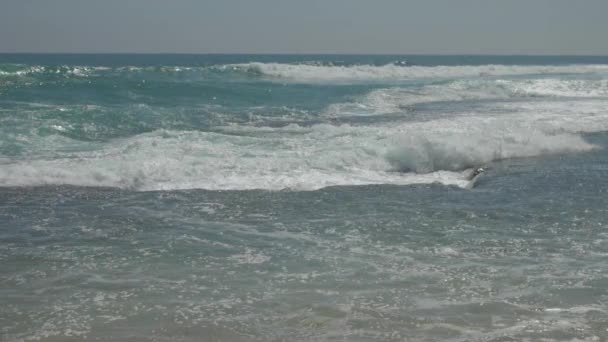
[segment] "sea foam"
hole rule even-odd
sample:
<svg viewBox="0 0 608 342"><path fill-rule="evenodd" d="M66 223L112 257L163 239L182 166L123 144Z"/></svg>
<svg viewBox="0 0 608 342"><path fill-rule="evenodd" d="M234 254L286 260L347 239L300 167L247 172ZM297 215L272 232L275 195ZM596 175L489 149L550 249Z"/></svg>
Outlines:
<svg viewBox="0 0 608 342"><path fill-rule="evenodd" d="M65 153L52 160L5 160L0 170L0 183L4 186L25 186L55 184L119 187L140 190L163 190L196 188L214 190L280 189L311 190L340 185L437 183L465 187L468 183L466 169L486 164L493 160L589 150L594 147L566 126L570 122L559 115L553 115L552 126L539 119L548 117L523 114L486 117L475 115L418 122L362 126L320 124L311 126L288 125L282 128L241 126L228 126L216 132L180 131L159 131L111 141L100 150Z"/></svg>
<svg viewBox="0 0 608 342"><path fill-rule="evenodd" d="M558 98L562 97L587 99L592 98L604 99L608 94L608 82L604 80L573 80L553 78L541 79L508 80L504 79L480 79L460 80L439 84L426 85L420 88L402 87L398 86L376 89L349 102L331 104L323 114L331 117L349 115L365 116L401 112L413 105L436 102L453 102L483 100L523 99L544 97L549 98ZM560 102L560 106L568 104Z"/></svg>
<svg viewBox="0 0 608 342"><path fill-rule="evenodd" d="M70 185L114 187L141 190L202 189L217 190L281 189L314 190L330 186L437 183L467 187L468 169L503 159L585 151L595 148L582 138L580 132L608 131L605 97L608 93L606 79L597 79L597 74L608 71L608 65L522 66L491 65L469 66L406 66L391 64L382 66L364 65L341 66L317 64L249 63L207 67L123 68L104 69L50 68L43 71L83 75L87 72L138 73L144 70L166 72L245 72L272 79L303 81L344 81L398 79L433 77L438 79L410 87L403 84L375 89L348 102L333 103L321 110L322 115L315 121L277 127L264 121L261 125L241 122L199 131L189 126L183 130L159 129L122 138L102 136L105 140L84 142L68 134L71 129L69 123L56 119L35 134L13 134L7 130L8 145L22 146L23 153L12 158L9 153L0 159L0 186ZM446 114L427 111L423 119L404 117L389 122L381 120L366 124L329 120L353 115L373 115L404 111L404 107L426 102L484 100L508 100L488 101L467 112L466 105ZM19 66L5 72L39 72L35 67ZM538 73L540 78L505 77ZM575 80L564 74L577 74Z"/></svg>

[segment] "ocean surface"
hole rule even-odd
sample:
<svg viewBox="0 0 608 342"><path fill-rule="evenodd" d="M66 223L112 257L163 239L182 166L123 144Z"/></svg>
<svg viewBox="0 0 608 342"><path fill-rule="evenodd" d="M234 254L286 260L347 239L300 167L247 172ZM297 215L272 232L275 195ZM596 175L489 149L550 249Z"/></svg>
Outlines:
<svg viewBox="0 0 608 342"><path fill-rule="evenodd" d="M0 54L0 341L608 341L608 57L480 56L153 55L36 55ZM487 169L472 184L468 178L478 166Z"/></svg>

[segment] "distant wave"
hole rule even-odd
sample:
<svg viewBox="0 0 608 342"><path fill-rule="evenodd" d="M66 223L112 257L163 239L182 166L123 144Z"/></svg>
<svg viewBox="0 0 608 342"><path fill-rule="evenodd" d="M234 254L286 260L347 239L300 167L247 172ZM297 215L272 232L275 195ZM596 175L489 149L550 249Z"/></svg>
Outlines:
<svg viewBox="0 0 608 342"><path fill-rule="evenodd" d="M78 66L53 66L5 64L0 65L0 77L17 77L41 75L69 76L80 77L111 76L123 76L127 74L155 75L187 74L193 77L211 77L218 74L231 74L235 75L264 77L275 79L304 82L321 82L328 81L337 82L381 80L402 80L422 78L439 78L443 79L459 77L494 76L578 74L604 72L608 72L608 65L601 64L593 65L582 64L549 66L545 65L528 66L516 65L472 65L450 66L409 66L398 63L393 63L379 66L373 65L336 65L325 63L302 63L298 64L254 62L250 63L204 66L148 66L144 67L134 66L112 67Z"/></svg>
<svg viewBox="0 0 608 342"><path fill-rule="evenodd" d="M85 77L94 74L95 72L111 70L111 68L105 67L77 66L54 66L52 67L48 66L34 65L32 66L16 64L11 64L7 65L0 65L0 77L8 77L10 76L15 77L33 75L42 75L42 74L63 76L68 75Z"/></svg>
<svg viewBox="0 0 608 342"><path fill-rule="evenodd" d="M283 79L298 81L344 81L367 80L394 80L416 78L446 78L484 76L495 76L540 74L544 75L559 74L608 72L608 65L580 65L546 66L496 65L483 65L473 66L469 65L457 66L405 66L398 64L389 64L381 66L367 65L338 66L328 65L294 64L270 63L252 63L229 65L220 67L226 70L237 70Z"/></svg>

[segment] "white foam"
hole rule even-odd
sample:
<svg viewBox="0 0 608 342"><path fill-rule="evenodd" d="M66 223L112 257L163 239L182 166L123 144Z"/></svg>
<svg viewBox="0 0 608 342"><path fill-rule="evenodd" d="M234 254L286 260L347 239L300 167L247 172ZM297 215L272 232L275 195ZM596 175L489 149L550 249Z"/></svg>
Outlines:
<svg viewBox="0 0 608 342"><path fill-rule="evenodd" d="M0 70L0 76L23 76L31 74L40 73L44 72L47 68L40 66L32 66L30 67L24 67L21 69L9 71L4 71Z"/></svg>
<svg viewBox="0 0 608 342"><path fill-rule="evenodd" d="M569 308L548 308L544 309L545 312L556 313L570 313L579 315L583 315L590 312L596 312L607 313L607 311L603 308L599 306L595 305L590 305L588 306L576 306Z"/></svg>
<svg viewBox="0 0 608 342"><path fill-rule="evenodd" d="M580 97L584 98L599 97L603 97L608 96L608 80L604 79L600 80L574 79L560 79L551 78L547 79L519 80L497 80L497 84L504 86L514 95L539 96L564 97Z"/></svg>
<svg viewBox="0 0 608 342"><path fill-rule="evenodd" d="M523 98L536 97L546 97L555 98L559 97L578 98L600 98L608 96L608 80L568 80L552 78L548 79L520 80L490 80L486 79L466 80L461 80L439 85L428 85L418 89L399 87L382 88L370 92L351 102L333 104L327 108L324 114L328 116L355 115L374 115L401 112L406 108L413 105L424 103L454 101Z"/></svg>
<svg viewBox="0 0 608 342"><path fill-rule="evenodd" d="M332 125L324 124L307 127L292 125L280 128L239 126L225 127L222 132L185 132L159 131L110 142L98 150L65 153L52 160L4 160L0 168L0 184L4 186L24 186L54 184L67 184L85 186L105 186L149 190L189 189L232 190L257 189L278 190L282 189L313 190L338 185L439 183L466 187L468 173L465 169L497 159L589 150L593 147L569 128L572 113L558 114L543 113L534 107L532 112L494 116L469 115L423 122L406 122L367 126ZM595 124L599 117L606 121L606 114L589 113L580 117L578 121ZM586 130L599 129L590 125Z"/></svg>
<svg viewBox="0 0 608 342"><path fill-rule="evenodd" d="M270 260L270 257L249 248L246 248L244 252L240 254L231 255L230 259L234 261L239 264L261 264L266 262Z"/></svg>
<svg viewBox="0 0 608 342"><path fill-rule="evenodd" d="M18 65L15 70L7 71L0 70L0 76L16 77L15 76L21 77L47 73L53 73L59 75L69 75L79 77L84 77L95 76L97 71L104 71L111 70L111 68L99 66L95 67L89 66L70 66L66 65L60 66L42 66L38 65L28 66Z"/></svg>
<svg viewBox="0 0 608 342"><path fill-rule="evenodd" d="M442 172L426 175L403 175L390 171L391 166L384 158L380 150L367 150L361 145L363 141L352 141L353 137L325 137L334 140L325 143L342 145L332 148L315 139L331 129L316 126L309 132L297 137L248 137L196 132L159 132L143 135L115 143L98 152L84 152L61 159L48 160L17 161L0 167L0 184L18 186L54 184L68 184L86 186L104 186L153 190L201 188L214 190L261 189L278 190L283 189L312 190L334 185L351 185L392 183L399 184L440 182L451 184L464 185L464 178L458 173ZM335 131L351 129L335 127Z"/></svg>
<svg viewBox="0 0 608 342"><path fill-rule="evenodd" d="M396 87L377 89L351 102L331 104L323 114L334 117L348 115L366 116L371 115L394 113L401 112L410 106L417 104L434 102L506 98L510 97L508 91L494 87L471 86L467 87L463 86L460 82L457 82L445 85L437 85L427 86L420 89L415 89Z"/></svg>
<svg viewBox="0 0 608 342"><path fill-rule="evenodd" d="M275 78L306 82L313 81L345 81L368 80L397 80L423 78L444 78L490 76L524 75L577 74L585 73L608 72L608 65L567 65L545 66L533 65L529 66L515 65L482 65L474 66L470 65L452 66L406 66L391 64L381 66L369 65L336 66L328 65L266 63L253 62L253 63L226 65L219 68L226 70L237 70L264 75Z"/></svg>
<svg viewBox="0 0 608 342"><path fill-rule="evenodd" d="M556 134L548 134L542 131L513 124L502 129L495 129L506 123L501 120L479 118L480 123L475 125L467 125L464 121L462 130L437 131L432 134L411 133L400 137L396 148L389 150L388 159L397 170L404 172L414 172L421 173L432 172L436 170L461 170L486 164L494 160L498 160L519 157L527 157L550 154L582 151L591 149L592 145L584 141L580 136L568 133Z"/></svg>

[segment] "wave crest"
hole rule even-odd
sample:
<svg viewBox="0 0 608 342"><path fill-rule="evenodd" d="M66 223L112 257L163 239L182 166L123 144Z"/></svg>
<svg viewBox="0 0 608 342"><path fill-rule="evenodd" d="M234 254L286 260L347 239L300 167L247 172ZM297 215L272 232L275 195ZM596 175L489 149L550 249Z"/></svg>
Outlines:
<svg viewBox="0 0 608 342"><path fill-rule="evenodd" d="M369 65L352 65L348 66L301 64L267 63L253 62L251 63L227 65L222 68L229 70L239 70L244 72L262 75L275 78L306 82L313 81L343 81L374 80L398 80L422 78L438 78L442 79L460 77L493 76L525 75L576 74L602 72L608 71L608 65L570 65L548 66L498 65L472 65L450 66L406 66L399 64L389 64L381 66Z"/></svg>
<svg viewBox="0 0 608 342"><path fill-rule="evenodd" d="M545 65L505 65L413 66L397 62L384 65L348 65L312 62L295 64L250 62L249 63L202 66L129 66L115 67L66 65L54 66L10 64L0 64L0 77L30 77L37 76L70 77L128 76L143 77L177 77L182 80L185 78L204 79L219 77L258 77L295 82L348 82L371 81L397 81L432 78L442 79L476 77L531 75L551 75L608 73L608 65L601 64Z"/></svg>
<svg viewBox="0 0 608 342"><path fill-rule="evenodd" d="M563 97L574 98L596 98L601 99L608 96L608 80L568 80L553 78L545 79L523 80L460 80L442 84L429 85L419 88L398 87L382 88L374 90L350 102L332 104L325 110L324 115L329 116L355 115L360 116L394 113L401 112L413 105L437 102L454 102L474 100L519 99L542 97L553 98Z"/></svg>
<svg viewBox="0 0 608 342"><path fill-rule="evenodd" d="M428 173L440 170L455 171L460 171L488 164L493 161L519 157L525 157L583 151L593 148L593 146L577 135L567 133L554 135L526 130L519 130L503 134L496 132L471 132L460 134L451 134L431 137L419 135L400 137L395 147L389 150L387 154L387 159L396 171L405 172Z"/></svg>
<svg viewBox="0 0 608 342"><path fill-rule="evenodd" d="M66 184L84 186L105 186L143 190L202 189L215 190L280 189L314 190L329 186L343 185L439 183L464 187L468 184L465 169L500 159L589 150L594 147L572 132L551 133L519 117L495 118L466 117L457 119L372 126L326 125L304 126L292 125L281 128L240 126L226 127L220 132L191 132L159 131L113 141L94 151L66 152L52 160L5 160L0 170L0 184L4 186L21 186Z"/></svg>

